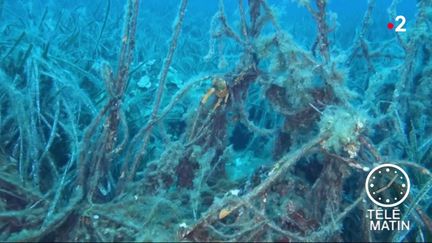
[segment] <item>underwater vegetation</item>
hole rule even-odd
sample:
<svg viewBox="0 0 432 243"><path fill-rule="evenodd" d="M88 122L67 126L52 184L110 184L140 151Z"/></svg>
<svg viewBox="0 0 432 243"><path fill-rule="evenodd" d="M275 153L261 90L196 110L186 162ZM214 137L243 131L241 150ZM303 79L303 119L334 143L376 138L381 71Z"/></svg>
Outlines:
<svg viewBox="0 0 432 243"><path fill-rule="evenodd" d="M272 1L268 0L208 1L187 0L147 1L130 0L70 1L0 1L0 241L364 241L432 241L432 0L400 1L356 0L358 21L347 22L342 13L333 11L331 7L345 1L312 0ZM399 207L401 218L411 222L408 230L371 231L367 210L379 208L365 194L365 179L372 168L385 163L401 166L410 176L411 190L407 199ZM407 21L406 32L389 31L385 26L403 11L408 1L414 12Z"/></svg>

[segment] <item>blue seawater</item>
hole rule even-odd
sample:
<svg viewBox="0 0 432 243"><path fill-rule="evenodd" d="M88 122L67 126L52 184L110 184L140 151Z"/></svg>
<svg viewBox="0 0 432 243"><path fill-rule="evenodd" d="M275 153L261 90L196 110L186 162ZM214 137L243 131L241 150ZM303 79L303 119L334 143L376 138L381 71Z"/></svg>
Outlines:
<svg viewBox="0 0 432 243"><path fill-rule="evenodd" d="M432 0L201 0L116 0L74 1L0 0L0 242L27 241L91 242L146 241L166 242L187 241L289 242L380 241L405 242L432 242Z"/></svg>

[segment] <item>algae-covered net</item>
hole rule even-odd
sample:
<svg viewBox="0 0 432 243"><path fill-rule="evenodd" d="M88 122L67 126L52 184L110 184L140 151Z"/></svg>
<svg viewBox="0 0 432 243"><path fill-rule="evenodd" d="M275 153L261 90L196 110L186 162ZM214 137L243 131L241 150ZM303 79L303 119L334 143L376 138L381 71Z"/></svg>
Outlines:
<svg viewBox="0 0 432 243"><path fill-rule="evenodd" d="M360 1L320 0L274 1L267 0L209 1L186 0L154 1L16 1L0 0L0 241L356 241L432 241L432 172L432 87L432 1ZM409 174L411 190L403 203L398 206L399 219L411 224L406 230L378 230L368 217L370 210L380 210L369 198L365 190L365 180L371 168L388 163L399 166ZM397 23L403 17L404 27Z"/></svg>

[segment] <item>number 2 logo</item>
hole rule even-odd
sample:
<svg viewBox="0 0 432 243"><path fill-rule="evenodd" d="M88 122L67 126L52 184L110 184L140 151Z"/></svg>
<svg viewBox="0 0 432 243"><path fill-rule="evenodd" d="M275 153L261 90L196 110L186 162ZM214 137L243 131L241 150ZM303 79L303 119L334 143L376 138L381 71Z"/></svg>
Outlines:
<svg viewBox="0 0 432 243"><path fill-rule="evenodd" d="M405 30L404 26L406 22L406 20L404 16L400 15L396 17L395 20L397 21L401 21L397 27L396 27L395 31L398 32L406 32L406 28Z"/></svg>

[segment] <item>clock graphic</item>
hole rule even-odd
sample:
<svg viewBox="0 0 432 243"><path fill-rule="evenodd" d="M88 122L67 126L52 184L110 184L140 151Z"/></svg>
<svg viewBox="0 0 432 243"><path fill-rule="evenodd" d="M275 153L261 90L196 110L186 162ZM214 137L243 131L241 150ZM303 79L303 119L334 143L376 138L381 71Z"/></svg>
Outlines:
<svg viewBox="0 0 432 243"><path fill-rule="evenodd" d="M365 185L366 192L369 198L377 205L383 207L393 207L397 206L403 202L408 196L410 189L410 181L408 176L406 172L400 167L396 165L392 164L383 164L376 167L370 171L367 177Z"/></svg>

